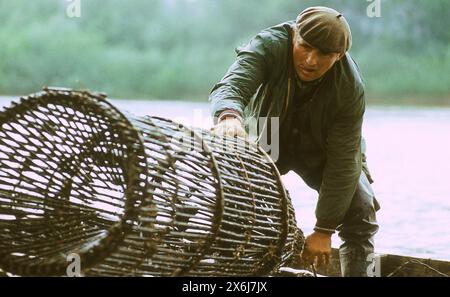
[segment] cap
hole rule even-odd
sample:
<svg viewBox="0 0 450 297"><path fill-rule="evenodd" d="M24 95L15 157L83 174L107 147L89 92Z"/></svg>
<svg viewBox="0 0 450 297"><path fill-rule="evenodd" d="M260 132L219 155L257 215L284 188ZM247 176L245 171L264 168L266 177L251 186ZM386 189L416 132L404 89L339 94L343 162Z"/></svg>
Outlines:
<svg viewBox="0 0 450 297"><path fill-rule="evenodd" d="M296 24L300 36L307 42L313 46L327 53L331 52L344 53L350 49L352 42L352 37L350 27L343 15L339 12L331 8L320 6L316 6L314 7L310 7L302 11L297 17Z"/></svg>

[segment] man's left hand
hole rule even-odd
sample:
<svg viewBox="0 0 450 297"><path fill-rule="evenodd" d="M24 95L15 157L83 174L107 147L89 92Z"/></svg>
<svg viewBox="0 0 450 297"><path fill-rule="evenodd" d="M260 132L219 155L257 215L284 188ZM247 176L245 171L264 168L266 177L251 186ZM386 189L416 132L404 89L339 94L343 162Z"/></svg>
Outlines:
<svg viewBox="0 0 450 297"><path fill-rule="evenodd" d="M305 244L301 256L304 261L309 264L314 264L318 267L324 264L328 265L331 254L331 234L328 234L314 231L313 233L306 237Z"/></svg>

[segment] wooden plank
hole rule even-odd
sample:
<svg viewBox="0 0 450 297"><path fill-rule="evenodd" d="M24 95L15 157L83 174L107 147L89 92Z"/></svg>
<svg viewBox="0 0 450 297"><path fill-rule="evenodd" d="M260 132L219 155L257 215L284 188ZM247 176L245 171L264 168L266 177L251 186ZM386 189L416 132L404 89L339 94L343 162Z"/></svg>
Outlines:
<svg viewBox="0 0 450 297"><path fill-rule="evenodd" d="M429 277L446 276L450 276L450 262L437 260L394 255L387 254L382 257L381 262L381 276L409 277L414 276Z"/></svg>
<svg viewBox="0 0 450 297"><path fill-rule="evenodd" d="M450 276L450 261L445 261L396 255L388 254L375 254L375 261L380 261L373 264L375 269L374 276L388 277L437 277ZM334 277L341 277L339 255L338 249L332 248L332 255L329 266L323 267L317 269L317 273L322 275ZM311 267L306 267L300 263L294 266L295 269L305 269L311 271Z"/></svg>
<svg viewBox="0 0 450 297"><path fill-rule="evenodd" d="M388 254L378 254L376 261L380 261L378 266L379 270L375 276L388 277L429 277L450 276L450 261L445 261L412 257ZM317 269L317 274L325 276L336 277L341 277L339 255L338 249L332 249L332 256L330 260L330 265L323 267ZM311 267L306 267L298 262L293 268L296 269L302 269L312 271ZM0 277L5 277L6 275L0 268Z"/></svg>

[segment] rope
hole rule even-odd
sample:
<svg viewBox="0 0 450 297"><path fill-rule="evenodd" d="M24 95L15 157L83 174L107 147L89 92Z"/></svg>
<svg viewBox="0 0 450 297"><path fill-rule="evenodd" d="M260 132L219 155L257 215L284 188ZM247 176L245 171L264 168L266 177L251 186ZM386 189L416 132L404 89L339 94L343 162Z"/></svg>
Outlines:
<svg viewBox="0 0 450 297"><path fill-rule="evenodd" d="M398 272L403 270L407 265L412 263L415 264L421 265L434 272L444 277L450 277L450 275L444 273L432 267L431 266L420 261L418 260L412 259L402 264L398 267L392 272L388 275L387 276L387 277L391 277L395 275Z"/></svg>
<svg viewBox="0 0 450 297"><path fill-rule="evenodd" d="M314 277L317 277L317 272L314 264L312 262L311 267L311 269L313 273Z"/></svg>

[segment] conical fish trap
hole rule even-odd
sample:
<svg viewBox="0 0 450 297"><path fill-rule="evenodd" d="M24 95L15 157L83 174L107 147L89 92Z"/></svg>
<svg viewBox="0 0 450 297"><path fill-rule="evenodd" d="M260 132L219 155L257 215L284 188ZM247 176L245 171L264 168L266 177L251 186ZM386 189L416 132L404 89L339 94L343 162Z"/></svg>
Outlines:
<svg viewBox="0 0 450 297"><path fill-rule="evenodd" d="M299 251L304 240L301 231L297 228L292 204L282 184L277 169L265 152L255 145L235 138L212 137L208 131L192 129L165 119L153 117L138 117L120 112L101 94L61 89L45 89L41 92L26 97L0 112L0 268L15 275L65 275L70 263L67 256L78 255L83 275L92 276L237 276L268 275L289 262Z"/></svg>

